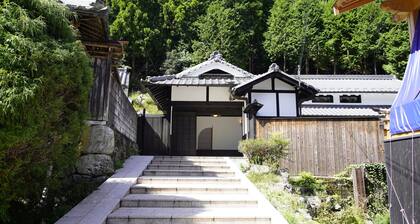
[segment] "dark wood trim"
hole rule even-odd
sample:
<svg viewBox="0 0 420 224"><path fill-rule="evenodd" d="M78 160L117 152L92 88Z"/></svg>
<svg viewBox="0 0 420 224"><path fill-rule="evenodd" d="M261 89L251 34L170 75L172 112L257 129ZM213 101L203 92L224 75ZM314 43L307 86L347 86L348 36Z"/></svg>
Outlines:
<svg viewBox="0 0 420 224"><path fill-rule="evenodd" d="M242 116L236 115L221 115L217 117L237 117L238 118ZM204 115L196 114L196 117L214 117L211 115Z"/></svg>
<svg viewBox="0 0 420 224"><path fill-rule="evenodd" d="M274 91L275 91L275 81L273 77L271 79L271 90Z"/></svg>
<svg viewBox="0 0 420 224"><path fill-rule="evenodd" d="M202 105L200 106L216 105L220 106L237 107L241 107L242 109L243 103L243 102L236 101L238 102L213 102L195 101L172 101L171 105L175 107L175 106L186 105L191 105L195 106Z"/></svg>
<svg viewBox="0 0 420 224"><path fill-rule="evenodd" d="M251 92L248 92L248 103L252 103L252 97Z"/></svg>
<svg viewBox="0 0 420 224"><path fill-rule="evenodd" d="M206 86L206 102L209 102L209 86Z"/></svg>
<svg viewBox="0 0 420 224"><path fill-rule="evenodd" d="M298 92L297 88L295 88L296 92L295 96L296 112L296 116L299 117L300 115L300 108L301 108L297 92Z"/></svg>
<svg viewBox="0 0 420 224"><path fill-rule="evenodd" d="M251 92L262 93L296 93L296 91L292 90L252 90L249 92L253 93Z"/></svg>
<svg viewBox="0 0 420 224"><path fill-rule="evenodd" d="M196 156L228 156L237 157L241 157L244 155L237 150L197 150L196 154L198 155Z"/></svg>
<svg viewBox="0 0 420 224"><path fill-rule="evenodd" d="M380 120L380 117L338 117L314 116L310 116L290 117L272 117L264 116L260 116L256 118L262 120L305 120Z"/></svg>
<svg viewBox="0 0 420 224"><path fill-rule="evenodd" d="M280 117L280 110L279 95L281 93L276 93L276 111L277 117Z"/></svg>

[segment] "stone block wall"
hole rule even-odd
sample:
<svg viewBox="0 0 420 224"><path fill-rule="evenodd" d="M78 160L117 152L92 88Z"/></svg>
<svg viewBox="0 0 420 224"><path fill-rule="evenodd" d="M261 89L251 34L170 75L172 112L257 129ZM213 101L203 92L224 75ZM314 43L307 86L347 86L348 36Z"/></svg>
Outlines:
<svg viewBox="0 0 420 224"><path fill-rule="evenodd" d="M76 166L75 178L80 180L97 181L105 180L109 176L113 174L115 170L123 163L125 159L134 154L138 154L137 135L137 126L138 116L122 87L116 74L112 74L110 78L109 88L104 88L109 90L107 106L104 111L104 120L94 120L88 121L90 127L89 134L89 144L84 150ZM96 86L98 89L101 85Z"/></svg>

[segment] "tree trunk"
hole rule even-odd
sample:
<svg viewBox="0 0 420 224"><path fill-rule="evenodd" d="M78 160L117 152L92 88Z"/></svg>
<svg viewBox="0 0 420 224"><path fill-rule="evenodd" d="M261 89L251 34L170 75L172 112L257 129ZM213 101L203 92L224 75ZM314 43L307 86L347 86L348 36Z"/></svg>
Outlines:
<svg viewBox="0 0 420 224"><path fill-rule="evenodd" d="M305 73L308 74L309 74L309 61L307 56L305 59Z"/></svg>
<svg viewBox="0 0 420 224"><path fill-rule="evenodd" d="M283 71L286 72L286 55L287 54L283 53Z"/></svg>
<svg viewBox="0 0 420 224"><path fill-rule="evenodd" d="M374 74L377 75L377 67L376 58L376 54L374 54L373 62L374 66Z"/></svg>

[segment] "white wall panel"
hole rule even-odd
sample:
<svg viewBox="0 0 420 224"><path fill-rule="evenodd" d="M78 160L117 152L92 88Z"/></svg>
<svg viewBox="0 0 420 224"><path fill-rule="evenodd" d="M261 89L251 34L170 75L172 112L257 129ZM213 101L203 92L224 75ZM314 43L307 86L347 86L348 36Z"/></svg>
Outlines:
<svg viewBox="0 0 420 224"><path fill-rule="evenodd" d="M209 101L212 102L225 102L230 101L230 88L228 87L209 87Z"/></svg>
<svg viewBox="0 0 420 224"><path fill-rule="evenodd" d="M276 93L251 93L251 98L252 102L255 100L260 103L264 105L263 106L257 113L257 116L277 116L276 101Z"/></svg>
<svg viewBox="0 0 420 224"><path fill-rule="evenodd" d="M267 79L263 81L254 85L253 88L255 90L272 90L272 84L271 79Z"/></svg>
<svg viewBox="0 0 420 224"><path fill-rule="evenodd" d="M284 116L293 117L297 116L296 111L296 97L295 93L279 93L279 106L280 116Z"/></svg>
<svg viewBox="0 0 420 224"><path fill-rule="evenodd" d="M275 82L275 90L289 90L293 91L295 90L294 86L291 85L276 78L274 82Z"/></svg>
<svg viewBox="0 0 420 224"><path fill-rule="evenodd" d="M173 101L201 101L205 102L206 100L206 87L198 87L190 86L192 87L186 86L172 86L172 90L171 99Z"/></svg>
<svg viewBox="0 0 420 224"><path fill-rule="evenodd" d="M207 128L213 128L213 138L212 142L213 150L237 150L239 142L242 138L242 130L241 117L203 117L199 116L197 119L197 144L198 142L198 137L201 131Z"/></svg>
<svg viewBox="0 0 420 224"><path fill-rule="evenodd" d="M391 106L396 96L396 93L320 93L317 95L332 95L334 99L334 103L312 103L312 101L307 101L302 104L313 104L334 105L387 105ZM340 103L340 96L342 95L361 95L362 99L362 103Z"/></svg>

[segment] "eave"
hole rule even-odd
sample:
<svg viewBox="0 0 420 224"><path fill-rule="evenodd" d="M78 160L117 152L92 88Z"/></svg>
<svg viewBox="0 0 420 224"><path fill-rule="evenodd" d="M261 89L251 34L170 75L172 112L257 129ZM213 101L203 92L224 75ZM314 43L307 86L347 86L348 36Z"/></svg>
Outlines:
<svg viewBox="0 0 420 224"><path fill-rule="evenodd" d="M394 15L394 19L398 20L402 20L407 18L411 12L418 10L420 7L420 0L385 0L381 5L382 9L391 13ZM375 0L336 0L334 7L334 14L340 14L362 6L369 3Z"/></svg>

